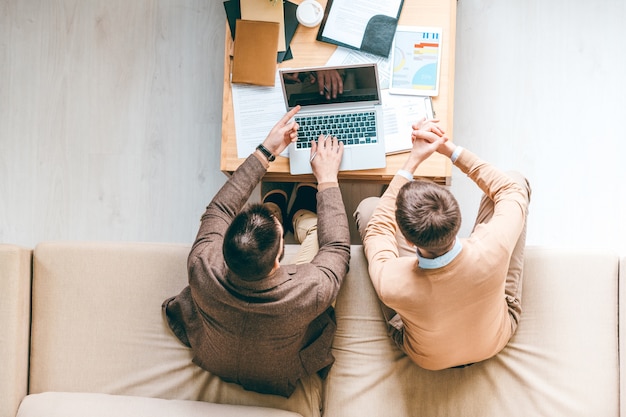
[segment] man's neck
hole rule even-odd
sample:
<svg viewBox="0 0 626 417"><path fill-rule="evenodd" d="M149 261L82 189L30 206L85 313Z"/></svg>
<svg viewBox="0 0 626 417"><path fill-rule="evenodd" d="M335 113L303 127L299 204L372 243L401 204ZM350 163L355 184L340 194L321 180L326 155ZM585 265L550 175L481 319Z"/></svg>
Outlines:
<svg viewBox="0 0 626 417"><path fill-rule="evenodd" d="M417 248L421 257L428 259L434 259L444 255L445 254L451 250L454 246L457 240L453 240L450 245L443 250L439 251L431 251L421 248Z"/></svg>

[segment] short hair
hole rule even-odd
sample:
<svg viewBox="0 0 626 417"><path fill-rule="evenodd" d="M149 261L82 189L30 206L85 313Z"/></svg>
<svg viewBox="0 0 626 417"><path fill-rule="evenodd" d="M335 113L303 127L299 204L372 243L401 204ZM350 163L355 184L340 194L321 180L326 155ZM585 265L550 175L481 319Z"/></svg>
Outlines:
<svg viewBox="0 0 626 417"><path fill-rule="evenodd" d="M461 215L458 203L450 191L443 187L430 181L416 180L405 184L399 191L396 202L396 221L401 232L408 241L418 247L433 252L441 252L448 248L456 238L461 224Z"/></svg>
<svg viewBox="0 0 626 417"><path fill-rule="evenodd" d="M236 215L226 232L222 249L225 262L230 270L243 279L252 281L261 279L267 276L271 271L279 254L281 247L281 234L276 220L271 211L261 204L252 204Z"/></svg>

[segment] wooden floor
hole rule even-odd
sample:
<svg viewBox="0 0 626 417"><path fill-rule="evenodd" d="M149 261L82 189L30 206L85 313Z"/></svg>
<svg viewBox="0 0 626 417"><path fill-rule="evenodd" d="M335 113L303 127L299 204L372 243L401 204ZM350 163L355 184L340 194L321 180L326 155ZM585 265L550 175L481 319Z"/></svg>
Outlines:
<svg viewBox="0 0 626 417"><path fill-rule="evenodd" d="M0 0L0 242L32 246L43 240L100 240L177 242L190 243L196 235L200 214L226 178L219 168L225 8L220 0ZM454 140L504 170L516 169L528 175L533 187L528 244L617 248L626 252L626 171L624 163L626 137L621 122L626 111L626 54L621 53L626 35L626 3L620 0L567 0L508 2L493 0L459 0L457 19ZM481 191L453 167L452 190L461 204L465 221L461 232L468 235ZM380 194L380 186L341 184L349 215L363 197Z"/></svg>

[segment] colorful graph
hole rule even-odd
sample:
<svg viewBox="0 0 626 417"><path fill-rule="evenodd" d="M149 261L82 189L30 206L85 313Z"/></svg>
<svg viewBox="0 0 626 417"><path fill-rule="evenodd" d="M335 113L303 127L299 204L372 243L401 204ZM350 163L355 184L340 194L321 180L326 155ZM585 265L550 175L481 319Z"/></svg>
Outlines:
<svg viewBox="0 0 626 417"><path fill-rule="evenodd" d="M440 32L430 30L404 30L398 29L394 45L392 82L390 86L392 90L403 90L408 91L412 90L427 95L437 95L440 54Z"/></svg>

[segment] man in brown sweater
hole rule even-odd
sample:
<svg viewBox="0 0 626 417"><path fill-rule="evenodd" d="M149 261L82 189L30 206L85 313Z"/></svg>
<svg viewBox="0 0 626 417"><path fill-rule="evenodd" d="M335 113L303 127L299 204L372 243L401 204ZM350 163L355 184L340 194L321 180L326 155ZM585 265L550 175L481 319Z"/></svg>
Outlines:
<svg viewBox="0 0 626 417"><path fill-rule="evenodd" d="M193 362L226 381L237 383L249 390L288 397L292 394L299 379L317 373L324 377L333 360L331 345L336 327L332 305L349 267L350 245L348 224L337 176L344 148L335 138L313 144L311 150L316 153L311 166L317 181L316 207L317 219L308 230L317 236L319 248L309 262L289 265L279 264L284 250L284 229L277 217L263 205L245 205L252 192L265 174L270 162L297 138L297 124L290 119L299 111L298 107L288 113L276 124L262 144L243 162L209 204L203 216L198 234L188 259L189 285L180 294L165 301L163 305L168 324L178 338L193 350ZM301 210L288 218L296 223L302 218L311 225L312 211Z"/></svg>

